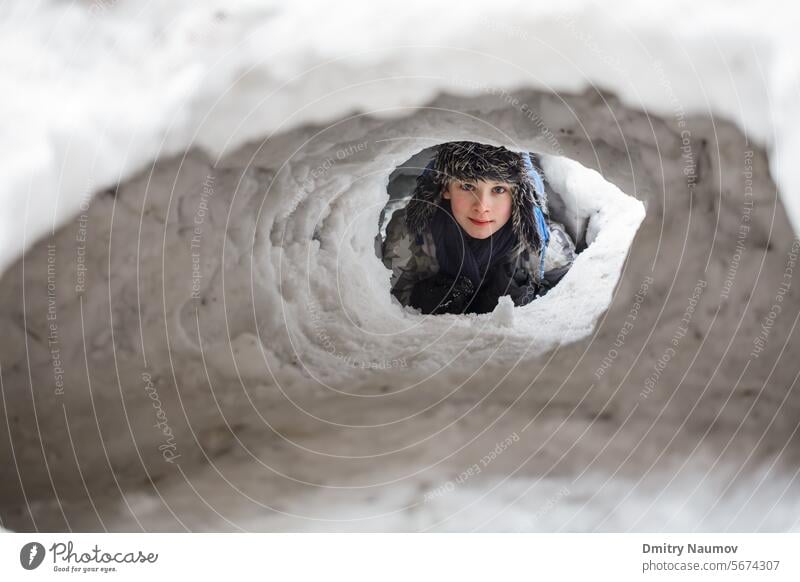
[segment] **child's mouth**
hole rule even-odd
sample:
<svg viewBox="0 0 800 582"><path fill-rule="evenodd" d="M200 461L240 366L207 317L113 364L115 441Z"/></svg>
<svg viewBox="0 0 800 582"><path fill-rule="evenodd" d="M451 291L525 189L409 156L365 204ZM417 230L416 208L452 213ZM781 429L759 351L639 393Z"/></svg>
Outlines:
<svg viewBox="0 0 800 582"><path fill-rule="evenodd" d="M469 216L470 221L474 224L478 226L485 226L489 224L494 221L489 220L485 221L479 221L470 217Z"/></svg>

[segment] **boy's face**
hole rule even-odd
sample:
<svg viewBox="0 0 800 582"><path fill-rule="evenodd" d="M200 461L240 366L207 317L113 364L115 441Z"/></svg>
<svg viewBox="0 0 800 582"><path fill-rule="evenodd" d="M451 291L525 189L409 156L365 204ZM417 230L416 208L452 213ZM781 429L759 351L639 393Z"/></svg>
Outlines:
<svg viewBox="0 0 800 582"><path fill-rule="evenodd" d="M450 199L452 212L459 225L473 238L484 239L489 237L505 225L511 217L512 209L512 185L504 182L488 181L471 181L451 180L442 195L446 199Z"/></svg>

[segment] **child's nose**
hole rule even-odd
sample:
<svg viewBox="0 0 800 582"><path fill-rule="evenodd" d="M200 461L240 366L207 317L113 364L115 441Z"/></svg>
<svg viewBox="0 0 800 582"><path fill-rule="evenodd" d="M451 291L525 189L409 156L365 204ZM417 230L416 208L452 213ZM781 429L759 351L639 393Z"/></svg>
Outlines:
<svg viewBox="0 0 800 582"><path fill-rule="evenodd" d="M482 211L485 211L489 209L489 194L485 192L476 192L474 198L474 203L475 207Z"/></svg>

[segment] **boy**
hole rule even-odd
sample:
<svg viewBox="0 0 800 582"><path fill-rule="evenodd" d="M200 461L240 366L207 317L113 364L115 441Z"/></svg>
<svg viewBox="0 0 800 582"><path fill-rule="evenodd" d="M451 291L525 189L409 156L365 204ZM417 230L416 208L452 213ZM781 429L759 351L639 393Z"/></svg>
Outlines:
<svg viewBox="0 0 800 582"><path fill-rule="evenodd" d="M419 177L410 203L392 215L382 248L384 264L392 270L392 292L402 304L417 308L426 314L449 313L488 313L494 309L500 296L510 295L515 305L525 305L555 285L570 267L575 257L575 246L562 225L549 219L543 175L534 157L503 148L470 142L451 142L438 146L436 155Z"/></svg>

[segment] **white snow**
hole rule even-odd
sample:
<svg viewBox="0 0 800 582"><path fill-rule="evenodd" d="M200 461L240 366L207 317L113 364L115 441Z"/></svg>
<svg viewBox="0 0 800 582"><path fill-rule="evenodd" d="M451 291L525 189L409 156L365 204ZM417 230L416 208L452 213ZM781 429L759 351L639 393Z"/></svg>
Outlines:
<svg viewBox="0 0 800 582"><path fill-rule="evenodd" d="M175 1L168 6L130 1L70 3L22 0L6 4L0 30L0 52L3 66L0 147L1 167L0 198L5 210L0 228L0 270L43 234L77 213L83 195L124 179L156 158L196 145L216 155L233 151L245 141L313 122L328 122L356 109L376 115L399 116L443 91L480 95L482 86L509 90L520 86L570 92L594 85L615 91L627 103L662 115L712 113L737 123L751 138L771 150L771 167L796 228L800 227L800 182L792 170L791 158L800 137L796 26L779 1L759 4L757 27L749 3L675 1L654 6L618 1L599 4L580 1L536 4L525 0L505 0L472 6L450 0L436 5L439 13L448 15L449 26L439 27L437 18L423 18L430 6L419 0L401 3L345 1L332 9L312 4L288 5L282 2ZM31 208L51 207L48 213L32 212Z"/></svg>
<svg viewBox="0 0 800 582"><path fill-rule="evenodd" d="M492 314L492 321L497 325L503 327L512 327L514 323L514 315L515 311L513 301L510 296L504 296L499 298L498 303Z"/></svg>

